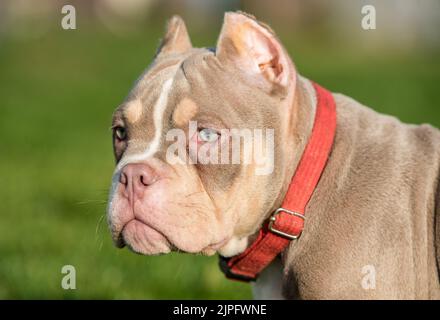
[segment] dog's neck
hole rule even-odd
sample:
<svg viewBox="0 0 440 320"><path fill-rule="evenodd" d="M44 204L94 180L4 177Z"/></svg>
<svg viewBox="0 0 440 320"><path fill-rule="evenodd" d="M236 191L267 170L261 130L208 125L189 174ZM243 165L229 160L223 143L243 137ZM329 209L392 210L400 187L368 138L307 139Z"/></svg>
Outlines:
<svg viewBox="0 0 440 320"><path fill-rule="evenodd" d="M281 188L274 197L272 205L268 211L262 213L261 222L253 234L244 238L233 238L227 246L223 248L220 254L227 257L241 253L255 240L264 221L277 209L281 206L292 178L301 158L313 128L317 102L315 91L309 79L298 76L295 83L295 87L292 91L291 97L287 97L286 104L290 114L287 118L283 128L283 138L281 142L285 155L285 162L282 167L283 173L282 175L283 179Z"/></svg>
<svg viewBox="0 0 440 320"><path fill-rule="evenodd" d="M316 93L309 79L298 76L294 93L294 97L291 101L291 115L287 124L287 129L285 135L286 156L285 154L286 163L284 167L284 180L279 194L270 211L265 214L267 218L273 211L280 207L283 201L292 178L301 158L312 131L315 117L317 104Z"/></svg>

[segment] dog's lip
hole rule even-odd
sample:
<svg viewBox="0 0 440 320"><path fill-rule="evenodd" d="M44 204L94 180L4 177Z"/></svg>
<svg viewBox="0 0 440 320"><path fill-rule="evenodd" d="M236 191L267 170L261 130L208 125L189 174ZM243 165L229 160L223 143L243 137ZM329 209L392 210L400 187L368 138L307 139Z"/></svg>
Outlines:
<svg viewBox="0 0 440 320"><path fill-rule="evenodd" d="M190 253L192 252L187 252L181 249L176 245L168 239L168 237L159 230L153 227L149 224L142 220L137 218L133 218L126 223L122 228L115 239L114 243L117 248L123 248L127 246L130 247L127 243L124 238L124 229L129 223L133 221L137 221L147 226L148 227L153 229L161 235L166 240L171 251L186 253ZM215 252L225 245L229 241L230 237L224 237L223 239L217 242L211 244L203 248L200 252Z"/></svg>
<svg viewBox="0 0 440 320"><path fill-rule="evenodd" d="M115 242L115 246L118 248L123 248L128 245L127 244L126 240L124 238L124 231L127 225L129 225L131 222L136 221L143 224L148 227L152 229L158 233L166 240L168 244L171 248L175 247L170 241L166 235L156 228L152 227L152 226L141 219L140 219L136 217L126 222L119 232L116 238Z"/></svg>

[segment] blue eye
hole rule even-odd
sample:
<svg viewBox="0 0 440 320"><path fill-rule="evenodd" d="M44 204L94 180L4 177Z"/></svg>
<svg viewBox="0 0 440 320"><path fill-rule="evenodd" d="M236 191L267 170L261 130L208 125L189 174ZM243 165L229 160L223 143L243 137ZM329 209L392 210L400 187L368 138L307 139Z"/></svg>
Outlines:
<svg viewBox="0 0 440 320"><path fill-rule="evenodd" d="M200 140L204 142L214 142L218 139L220 135L219 134L216 130L208 128L203 128L205 129L201 129L198 134Z"/></svg>

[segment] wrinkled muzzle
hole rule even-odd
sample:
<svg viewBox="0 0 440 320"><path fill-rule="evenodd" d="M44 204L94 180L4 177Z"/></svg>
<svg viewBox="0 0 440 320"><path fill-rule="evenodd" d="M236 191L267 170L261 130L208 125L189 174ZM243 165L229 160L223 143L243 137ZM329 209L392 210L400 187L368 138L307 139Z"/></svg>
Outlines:
<svg viewBox="0 0 440 320"><path fill-rule="evenodd" d="M149 255L168 253L173 250L194 253L213 254L231 237L232 228L228 228L204 188L197 175L190 166L184 165L172 167L158 160L153 160L146 162L130 163L115 172L109 201L108 214L108 220L114 243L119 247L127 246L137 253Z"/></svg>

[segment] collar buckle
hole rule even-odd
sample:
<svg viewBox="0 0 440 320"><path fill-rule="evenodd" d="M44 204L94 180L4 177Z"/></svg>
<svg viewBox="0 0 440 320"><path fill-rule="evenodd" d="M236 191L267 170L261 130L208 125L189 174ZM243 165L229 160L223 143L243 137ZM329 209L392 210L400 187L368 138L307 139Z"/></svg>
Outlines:
<svg viewBox="0 0 440 320"><path fill-rule="evenodd" d="M281 236L286 238L290 240L295 240L299 238L301 234L295 235L287 233L275 228L274 226L276 219L277 215L278 215L283 212L300 218L305 221L305 217L303 214L286 209L282 208L278 208L271 216L269 220L268 229L273 233Z"/></svg>

